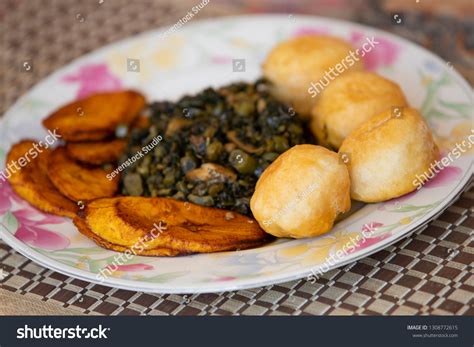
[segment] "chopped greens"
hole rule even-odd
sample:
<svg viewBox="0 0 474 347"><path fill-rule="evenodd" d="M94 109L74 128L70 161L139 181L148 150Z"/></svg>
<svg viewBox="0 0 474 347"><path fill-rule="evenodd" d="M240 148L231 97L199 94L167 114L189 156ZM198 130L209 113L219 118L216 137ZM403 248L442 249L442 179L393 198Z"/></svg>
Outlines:
<svg viewBox="0 0 474 347"><path fill-rule="evenodd" d="M274 99L268 92L268 83L262 79L254 83L236 83L216 89L208 88L193 96L185 96L175 103L166 101L152 103L149 107L151 115L151 126L147 129L132 129L127 150L120 163L124 162L160 134L164 139L148 154L125 170L121 179L121 190L124 195L156 196L169 197L205 206L209 206L231 210L250 216L249 202L258 179L271 162L275 160L279 154L298 144L314 142L304 123L292 109Z"/></svg>

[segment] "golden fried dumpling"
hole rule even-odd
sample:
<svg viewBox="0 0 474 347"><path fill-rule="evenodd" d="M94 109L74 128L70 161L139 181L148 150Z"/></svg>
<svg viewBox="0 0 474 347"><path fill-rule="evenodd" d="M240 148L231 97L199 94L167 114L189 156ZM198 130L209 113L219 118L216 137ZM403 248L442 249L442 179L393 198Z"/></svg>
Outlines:
<svg viewBox="0 0 474 347"><path fill-rule="evenodd" d="M405 97L400 87L394 82L374 73L362 71L355 71L341 76L330 83L321 93L312 111L311 130L318 139L320 144L331 148L338 149L346 137L363 123L373 117L388 109L407 106Z"/></svg>
<svg viewBox="0 0 474 347"><path fill-rule="evenodd" d="M335 37L325 36L309 35L295 38L282 42L272 49L263 65L263 74L273 85L272 92L276 98L285 103L290 104L303 116L309 117L318 92L318 86L324 88L327 79L330 84L332 79L349 70L363 70L362 61L354 54L355 50L344 40Z"/></svg>
<svg viewBox="0 0 474 347"><path fill-rule="evenodd" d="M404 108L394 115L392 110L388 110L370 119L346 138L342 144L339 151L340 156L345 158L348 166L351 179L351 197L356 200L367 202L379 202L398 197L415 190L419 185L416 180L429 170L431 165L439 156L439 151L428 126L417 110L412 108Z"/></svg>
<svg viewBox="0 0 474 347"><path fill-rule="evenodd" d="M338 214L348 211L350 207L350 181L347 168L336 153L320 146L310 145L298 145L281 154L263 173L258 181L250 203L252 213L262 228L268 233L278 237L285 237L300 238L316 236L326 232L331 229Z"/></svg>

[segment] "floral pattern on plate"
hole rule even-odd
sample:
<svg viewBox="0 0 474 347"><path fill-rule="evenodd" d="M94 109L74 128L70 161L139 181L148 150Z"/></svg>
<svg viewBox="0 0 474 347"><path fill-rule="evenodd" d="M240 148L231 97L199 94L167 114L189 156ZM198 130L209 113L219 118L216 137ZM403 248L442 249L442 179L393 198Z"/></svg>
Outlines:
<svg viewBox="0 0 474 347"><path fill-rule="evenodd" d="M471 133L472 119L471 90L463 79L445 63L427 51L390 34L355 24L314 17L294 16L293 20L278 15L239 17L190 23L174 34L163 38L158 31L149 32L108 46L74 61L40 83L17 102L0 121L0 163L5 163L5 154L13 143L25 137L41 139L45 134L39 121L61 104L98 92L130 87L144 91L150 100L174 98L209 86L222 84L241 79L252 80L260 75L259 67L267 53L276 42L295 36L309 34L332 34L346 39L356 47L367 37L374 36L381 44L363 59L367 69L374 70L399 83L413 105L421 110L433 129L440 146L445 154ZM99 274L110 273L101 283L111 286L141 291L192 293L230 290L260 286L308 276L334 259L329 269L357 260L387 246L421 226L445 208L462 189L471 175L473 151L470 149L439 173L421 189L396 199L382 203L365 205L337 224L331 232L316 238L301 240L280 239L273 243L256 249L172 258L158 258L134 256L118 262L120 254L100 248L77 231L69 219L48 215L33 208L14 193L8 183L0 181L0 234L7 243L35 261L54 270L89 281L99 282ZM231 68L234 57L246 58L246 72L233 73ZM127 56L140 60L140 72L127 71Z"/></svg>

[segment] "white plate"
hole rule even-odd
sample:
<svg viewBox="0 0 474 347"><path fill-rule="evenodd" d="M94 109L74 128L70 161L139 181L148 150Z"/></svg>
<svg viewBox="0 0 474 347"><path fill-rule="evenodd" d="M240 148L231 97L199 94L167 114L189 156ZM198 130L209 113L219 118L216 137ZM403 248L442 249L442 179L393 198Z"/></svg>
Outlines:
<svg viewBox="0 0 474 347"><path fill-rule="evenodd" d="M272 46L282 40L305 33L326 33L344 38L357 47L368 37L374 36L379 43L365 58L366 67L394 80L401 85L411 104L419 108L430 124L445 154L471 132L473 117L472 89L449 64L427 51L403 39L375 29L351 23L317 17L271 15L235 17L188 23L173 35L160 36L166 29L149 32L105 47L78 59L41 82L18 101L5 115L0 123L0 161L5 163L5 154L13 143L25 138L43 139L46 134L40 120L60 105L93 92L123 88L135 88L144 92L150 100L176 98L186 93L239 80L252 81L260 75L260 64ZM70 220L41 213L14 195L7 184L0 185L0 236L12 247L43 266L74 277L114 287L140 291L171 293L216 292L261 286L300 278L349 263L384 248L425 224L449 205L450 201L460 193L472 174L472 147L420 190L398 199L378 204L366 205L335 226L331 232L321 237L302 240L281 239L264 247L243 251L196 255L173 258L136 257L124 264L115 258L119 253L102 249L76 231ZM232 72L233 58L246 60L246 72ZM101 269L122 265L102 282L97 276ZM127 59L138 59L140 72L132 71L127 70Z"/></svg>

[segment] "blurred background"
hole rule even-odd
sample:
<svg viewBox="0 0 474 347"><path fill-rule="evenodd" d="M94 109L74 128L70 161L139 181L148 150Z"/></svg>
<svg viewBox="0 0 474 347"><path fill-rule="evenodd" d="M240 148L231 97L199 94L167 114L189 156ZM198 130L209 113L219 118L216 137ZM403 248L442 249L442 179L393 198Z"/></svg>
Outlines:
<svg viewBox="0 0 474 347"><path fill-rule="evenodd" d="M172 25L200 1L175 0L0 0L0 32L2 36L0 54L3 63L0 67L0 114L4 113L15 100L40 80L75 58L106 44L137 33L162 26ZM194 20L223 16L244 14L275 13L314 15L337 18L365 24L387 30L424 46L452 64L470 83L474 84L474 0L294 0L209 0L209 4ZM30 68L25 72L24 61L29 62Z"/></svg>

